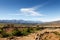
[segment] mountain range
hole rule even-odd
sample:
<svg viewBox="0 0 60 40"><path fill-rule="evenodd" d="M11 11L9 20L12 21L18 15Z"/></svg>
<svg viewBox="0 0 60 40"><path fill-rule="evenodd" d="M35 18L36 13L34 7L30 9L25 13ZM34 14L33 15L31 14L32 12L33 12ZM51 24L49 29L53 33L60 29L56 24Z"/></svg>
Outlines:
<svg viewBox="0 0 60 40"><path fill-rule="evenodd" d="M44 22L41 21L32 21L20 20L0 20L0 23L13 23L24 24L39 24Z"/></svg>

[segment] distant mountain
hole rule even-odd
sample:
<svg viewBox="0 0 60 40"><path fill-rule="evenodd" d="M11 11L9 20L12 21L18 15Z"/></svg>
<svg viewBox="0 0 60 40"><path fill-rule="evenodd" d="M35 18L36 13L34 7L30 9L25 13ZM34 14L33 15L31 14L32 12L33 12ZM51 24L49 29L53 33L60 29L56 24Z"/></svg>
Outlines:
<svg viewBox="0 0 60 40"><path fill-rule="evenodd" d="M55 21L49 22L41 23L43 24L39 26L50 27L60 27L60 19L59 21Z"/></svg>
<svg viewBox="0 0 60 40"><path fill-rule="evenodd" d="M46 23L58 24L60 24L60 20L57 21L47 22Z"/></svg>
<svg viewBox="0 0 60 40"><path fill-rule="evenodd" d="M24 24L37 24L38 23L39 24L43 22L41 21L31 21L19 20L0 20L0 23L13 23Z"/></svg>

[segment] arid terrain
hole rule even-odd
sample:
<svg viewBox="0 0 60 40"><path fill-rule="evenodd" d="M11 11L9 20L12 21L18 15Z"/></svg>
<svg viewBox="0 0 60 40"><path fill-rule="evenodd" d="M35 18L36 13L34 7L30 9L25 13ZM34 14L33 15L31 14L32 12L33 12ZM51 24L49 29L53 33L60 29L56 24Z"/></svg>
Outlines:
<svg viewBox="0 0 60 40"><path fill-rule="evenodd" d="M34 33L32 33L26 36L19 37L15 37L11 39L9 38L0 38L0 40L60 40L60 29L45 29L41 31L37 31Z"/></svg>
<svg viewBox="0 0 60 40"><path fill-rule="evenodd" d="M60 40L60 26L59 28L60 25L58 23L52 22L54 23L50 23L38 24L32 25L34 24L30 25L32 24L28 25L24 24L1 24L0 27L1 25L0 30L0 40Z"/></svg>

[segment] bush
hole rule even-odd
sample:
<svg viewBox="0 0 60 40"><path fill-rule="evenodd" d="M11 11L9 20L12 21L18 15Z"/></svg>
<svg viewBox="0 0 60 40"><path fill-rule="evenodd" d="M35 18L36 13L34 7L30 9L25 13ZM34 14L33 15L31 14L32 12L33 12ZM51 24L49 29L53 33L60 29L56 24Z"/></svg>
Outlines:
<svg viewBox="0 0 60 40"><path fill-rule="evenodd" d="M5 32L3 32L1 33L2 37L9 37L9 34Z"/></svg>
<svg viewBox="0 0 60 40"><path fill-rule="evenodd" d="M0 33L1 35L2 31L0 28Z"/></svg>
<svg viewBox="0 0 60 40"><path fill-rule="evenodd" d="M32 28L27 28L29 29L24 29L23 31L19 31L18 29L13 30L12 35L15 36L25 36L34 31L33 30Z"/></svg>
<svg viewBox="0 0 60 40"><path fill-rule="evenodd" d="M3 30L0 29L0 36L3 37L7 37L18 36L25 36L35 31L33 27L29 28L24 28L23 30L15 29L11 32L13 33L8 33Z"/></svg>
<svg viewBox="0 0 60 40"><path fill-rule="evenodd" d="M2 37L6 38L4 37L9 37L9 34L7 33L3 34L2 33Z"/></svg>
<svg viewBox="0 0 60 40"><path fill-rule="evenodd" d="M29 34L27 31L23 31L21 32L22 36L25 36Z"/></svg>
<svg viewBox="0 0 60 40"><path fill-rule="evenodd" d="M9 37L9 34L5 32L5 31L0 29L0 37Z"/></svg>
<svg viewBox="0 0 60 40"><path fill-rule="evenodd" d="M12 33L13 36L21 36L22 34L20 33L22 32L17 29L15 29Z"/></svg>
<svg viewBox="0 0 60 40"><path fill-rule="evenodd" d="M27 32L30 33L34 32L34 29L32 28L28 28Z"/></svg>

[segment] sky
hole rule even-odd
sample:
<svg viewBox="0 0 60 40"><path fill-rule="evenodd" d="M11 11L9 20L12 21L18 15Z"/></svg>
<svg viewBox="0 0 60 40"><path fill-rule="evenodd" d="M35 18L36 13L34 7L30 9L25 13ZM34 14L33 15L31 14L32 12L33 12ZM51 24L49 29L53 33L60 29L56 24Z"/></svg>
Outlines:
<svg viewBox="0 0 60 40"><path fill-rule="evenodd" d="M0 20L14 20L12 19L19 20L24 20L37 21L49 22L54 21L60 20L60 0L0 0Z"/></svg>

